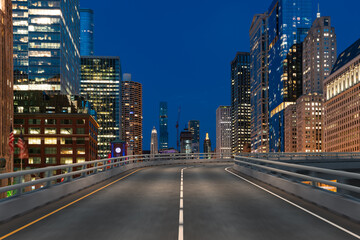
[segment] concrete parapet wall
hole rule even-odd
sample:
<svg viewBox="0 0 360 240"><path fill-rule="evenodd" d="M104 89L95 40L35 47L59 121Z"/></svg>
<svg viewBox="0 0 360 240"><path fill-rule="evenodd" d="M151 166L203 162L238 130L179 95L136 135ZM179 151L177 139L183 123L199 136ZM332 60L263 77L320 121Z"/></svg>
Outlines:
<svg viewBox="0 0 360 240"><path fill-rule="evenodd" d="M271 175L267 174L248 168L240 166L235 164L233 168L238 171L244 174L254 178L278 188L313 203L326 208L331 211L341 215L343 215L356 221L360 223L360 202L329 192L309 186L304 185Z"/></svg>

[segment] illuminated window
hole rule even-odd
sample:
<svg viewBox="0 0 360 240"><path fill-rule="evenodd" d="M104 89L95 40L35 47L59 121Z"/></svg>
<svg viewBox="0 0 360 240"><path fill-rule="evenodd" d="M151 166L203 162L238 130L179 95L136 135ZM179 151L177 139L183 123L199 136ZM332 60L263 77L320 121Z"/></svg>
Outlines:
<svg viewBox="0 0 360 240"><path fill-rule="evenodd" d="M41 144L41 138L29 138L28 141L29 144Z"/></svg>
<svg viewBox="0 0 360 240"><path fill-rule="evenodd" d="M45 138L45 144L57 144L57 138Z"/></svg>
<svg viewBox="0 0 360 240"><path fill-rule="evenodd" d="M41 164L41 157L29 157L28 162L28 164Z"/></svg>
<svg viewBox="0 0 360 240"><path fill-rule="evenodd" d="M61 128L60 130L60 134L65 134L66 135L73 134L73 129L71 128Z"/></svg>
<svg viewBox="0 0 360 240"><path fill-rule="evenodd" d="M80 157L82 158L77 158L77 163L81 163L85 162L85 158Z"/></svg>
<svg viewBox="0 0 360 240"><path fill-rule="evenodd" d="M65 164L73 164L73 158L71 157L64 157L60 158L60 164L64 165Z"/></svg>
<svg viewBox="0 0 360 240"><path fill-rule="evenodd" d="M72 144L73 143L72 138L61 138L60 141L61 144Z"/></svg>
<svg viewBox="0 0 360 240"><path fill-rule="evenodd" d="M60 154L73 154L73 149L71 148L61 148Z"/></svg>
<svg viewBox="0 0 360 240"><path fill-rule="evenodd" d="M45 128L45 134L56 134L56 128Z"/></svg>
<svg viewBox="0 0 360 240"><path fill-rule="evenodd" d="M77 150L77 154L80 155L85 155L85 149L83 148L78 148Z"/></svg>
<svg viewBox="0 0 360 240"><path fill-rule="evenodd" d="M40 134L40 128L29 128L29 134Z"/></svg>

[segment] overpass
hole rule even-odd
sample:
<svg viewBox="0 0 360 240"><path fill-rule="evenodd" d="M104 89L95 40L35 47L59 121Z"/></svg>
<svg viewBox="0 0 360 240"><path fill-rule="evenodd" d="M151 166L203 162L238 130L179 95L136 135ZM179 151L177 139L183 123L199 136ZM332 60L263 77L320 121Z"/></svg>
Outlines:
<svg viewBox="0 0 360 240"><path fill-rule="evenodd" d="M0 188L0 193L7 193L8 197L0 200L0 239L248 239L360 239L360 189L358 183L360 175L357 171L360 155L356 154L249 154L232 157L204 154L174 154L153 156L145 155L100 160L89 162L0 174L0 179L8 179L14 181L12 185ZM341 162L347 162L345 171L341 167Z"/></svg>

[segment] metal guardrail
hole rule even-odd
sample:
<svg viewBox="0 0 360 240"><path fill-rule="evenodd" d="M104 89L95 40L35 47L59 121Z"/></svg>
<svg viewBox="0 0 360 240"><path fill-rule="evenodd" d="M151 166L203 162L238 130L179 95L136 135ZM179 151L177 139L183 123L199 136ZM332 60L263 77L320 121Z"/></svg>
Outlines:
<svg viewBox="0 0 360 240"><path fill-rule="evenodd" d="M356 186L332 181L318 177L311 176L304 174L295 172L297 171L302 170L308 171L313 173L317 173L326 174L331 176L338 177L353 179L360 179L360 174L356 173L329 169L307 166L299 164L288 163L279 161L261 159L265 155L274 157L275 154L241 154L243 155L235 156L234 160L236 164L256 170L261 171L266 171L281 174L299 179L321 183L347 190L356 193L360 193L360 187ZM305 155L315 156L312 154L276 154L279 156L285 156L294 155L298 156ZM332 153L321 153L324 157L331 155L335 155ZM346 156L357 155L360 159L360 154L350 154L340 154ZM337 156L341 156L339 155L335 154ZM250 157L250 155L255 157Z"/></svg>
<svg viewBox="0 0 360 240"><path fill-rule="evenodd" d="M173 160L202 159L204 160L217 158L220 159L232 158L232 156L212 153L196 153L186 154L179 153L175 154L135 155L114 158L88 161L81 163L54 166L6 173L0 174L0 180L6 179L13 184L0 188L0 193L7 193L7 198L20 195L24 193L31 192L38 189L47 188L56 185L70 182L78 178L82 178L102 172L108 171L117 168L125 167L136 168L139 163L150 162L148 163L159 161L169 161L169 165Z"/></svg>
<svg viewBox="0 0 360 240"><path fill-rule="evenodd" d="M251 157L264 159L289 160L324 160L335 159L360 160L360 152L330 152L308 153L297 153L299 152L291 153L286 153L282 152L278 153L272 153L274 152L270 153L242 153L241 156Z"/></svg>

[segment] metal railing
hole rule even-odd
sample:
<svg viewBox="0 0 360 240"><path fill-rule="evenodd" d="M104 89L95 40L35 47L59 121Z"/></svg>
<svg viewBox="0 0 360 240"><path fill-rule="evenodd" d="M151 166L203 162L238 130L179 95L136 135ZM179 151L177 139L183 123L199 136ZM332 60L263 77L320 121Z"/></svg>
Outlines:
<svg viewBox="0 0 360 240"><path fill-rule="evenodd" d="M79 178L82 178L99 173L104 172L118 168L130 169L139 167L155 165L159 162L163 164L169 164L176 163L177 160L187 161L193 159L204 160L204 162L214 159L230 159L232 156L209 153L193 153L189 154L177 153L172 154L139 155L126 156L122 157L89 161L73 164L53 166L47 167L0 174L0 180L7 180L10 184L7 186L0 187L0 195L6 193L5 199L6 199L26 193L35 191L55 185L67 183Z"/></svg>
<svg viewBox="0 0 360 240"><path fill-rule="evenodd" d="M360 152L330 152L308 153L297 153L299 152L291 153L286 153L282 152L278 153L271 152L273 153L242 153L241 155L243 156L257 158L273 160L333 160L340 159L345 160L343 159L350 160L360 160Z"/></svg>
<svg viewBox="0 0 360 240"><path fill-rule="evenodd" d="M286 178L297 182L304 183L304 181L310 181L312 182L311 186L318 187L316 183L320 183L346 190L350 192L360 194L360 187L354 185L338 182L334 182L333 179L353 179L360 180L360 175L359 173L328 169L303 165L301 164L288 163L280 160L286 156L286 160L289 160L288 156L310 156L319 158L320 154L304 154L300 153L288 154L243 154L234 157L235 164L258 171L279 176L277 177ZM321 155L325 160L327 156L346 157L356 156L360 158L360 154L346 153L321 153ZM276 161L263 159L266 155L270 159L276 159ZM284 157L280 159L279 157ZM321 189L325 189L320 187L319 187Z"/></svg>

